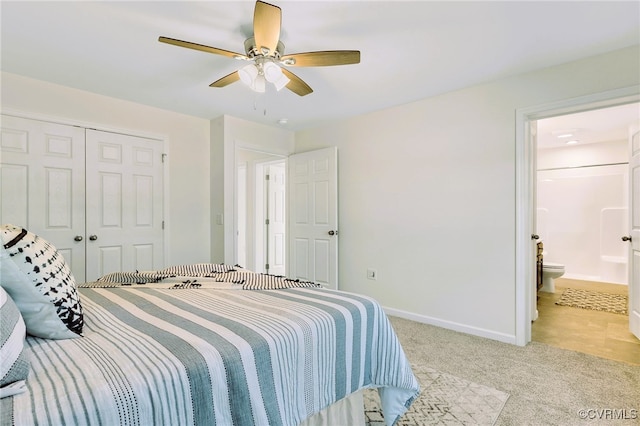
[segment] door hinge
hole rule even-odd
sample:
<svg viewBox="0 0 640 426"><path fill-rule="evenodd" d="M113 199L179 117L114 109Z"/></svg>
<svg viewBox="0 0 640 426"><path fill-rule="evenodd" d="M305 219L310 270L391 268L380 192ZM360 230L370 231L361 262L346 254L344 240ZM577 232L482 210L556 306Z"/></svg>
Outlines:
<svg viewBox="0 0 640 426"><path fill-rule="evenodd" d="M165 228L165 223L164 219L161 223L162 230L166 229Z"/></svg>
<svg viewBox="0 0 640 426"><path fill-rule="evenodd" d="M270 179L270 175L268 174L265 175L265 180L269 181Z"/></svg>
<svg viewBox="0 0 640 426"><path fill-rule="evenodd" d="M268 272L270 266L269 266L268 262L266 265L265 263L265 268Z"/></svg>
<svg viewBox="0 0 640 426"><path fill-rule="evenodd" d="M162 153L161 158L162 163L166 162L165 161L165 157L166 158L168 154L164 153Z"/></svg>
<svg viewBox="0 0 640 426"><path fill-rule="evenodd" d="M269 219L266 219L265 221L265 225L269 225L270 223Z"/></svg>

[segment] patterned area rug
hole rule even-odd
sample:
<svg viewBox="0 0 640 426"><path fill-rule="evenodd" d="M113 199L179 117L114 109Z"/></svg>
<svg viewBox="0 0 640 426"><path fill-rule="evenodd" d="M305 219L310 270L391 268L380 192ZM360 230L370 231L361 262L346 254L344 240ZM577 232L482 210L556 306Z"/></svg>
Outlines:
<svg viewBox="0 0 640 426"><path fill-rule="evenodd" d="M561 297L556 303L558 305L568 306L594 310L603 311L620 314L627 314L628 298L626 295L599 292L587 290L568 288L563 293Z"/></svg>
<svg viewBox="0 0 640 426"><path fill-rule="evenodd" d="M407 412L396 424L400 426L446 425L494 425L509 396L509 394L425 367L419 367L413 366L414 373L421 385L421 393ZM385 426L384 418L380 406L380 402L377 390L368 388L364 393L365 411L367 426Z"/></svg>

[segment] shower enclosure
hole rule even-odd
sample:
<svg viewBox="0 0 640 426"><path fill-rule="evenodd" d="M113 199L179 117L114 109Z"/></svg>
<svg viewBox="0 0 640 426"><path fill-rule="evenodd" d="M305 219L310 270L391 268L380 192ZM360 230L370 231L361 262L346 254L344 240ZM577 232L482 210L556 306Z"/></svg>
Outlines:
<svg viewBox="0 0 640 426"><path fill-rule="evenodd" d="M560 167L537 171L537 230L544 244L544 261L565 264L565 278L569 278L623 284L628 284L627 254L628 244L622 241L620 237L627 234L628 226L628 164L609 164L574 167Z"/></svg>

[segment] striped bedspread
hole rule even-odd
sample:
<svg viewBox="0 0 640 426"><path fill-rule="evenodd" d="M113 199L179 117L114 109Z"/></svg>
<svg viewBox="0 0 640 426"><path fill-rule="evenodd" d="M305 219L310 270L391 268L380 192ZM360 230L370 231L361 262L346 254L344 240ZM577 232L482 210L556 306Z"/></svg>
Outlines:
<svg viewBox="0 0 640 426"><path fill-rule="evenodd" d="M32 370L27 381L28 392L0 400L1 424L101 425L296 425L306 418L353 392L366 387L380 387L385 417L391 425L407 408L419 392L419 386L394 332L382 308L369 297L319 288L297 288L265 291L200 288L170 289L146 285L142 287L80 288L80 294L85 316L84 337L68 340L51 340L27 337Z"/></svg>

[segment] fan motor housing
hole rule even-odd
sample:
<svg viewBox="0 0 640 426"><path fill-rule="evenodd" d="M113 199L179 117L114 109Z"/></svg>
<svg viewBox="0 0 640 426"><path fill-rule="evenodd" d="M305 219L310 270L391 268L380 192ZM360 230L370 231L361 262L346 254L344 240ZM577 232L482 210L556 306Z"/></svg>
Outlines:
<svg viewBox="0 0 640 426"><path fill-rule="evenodd" d="M275 52L271 52L268 54L264 54L256 45L254 36L249 38L244 41L244 46L246 54L249 58L253 58L262 56L266 56L271 57L277 60L284 54L284 44L279 40Z"/></svg>

